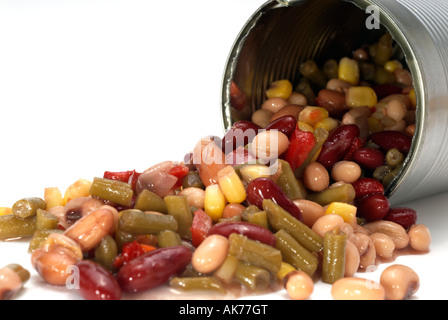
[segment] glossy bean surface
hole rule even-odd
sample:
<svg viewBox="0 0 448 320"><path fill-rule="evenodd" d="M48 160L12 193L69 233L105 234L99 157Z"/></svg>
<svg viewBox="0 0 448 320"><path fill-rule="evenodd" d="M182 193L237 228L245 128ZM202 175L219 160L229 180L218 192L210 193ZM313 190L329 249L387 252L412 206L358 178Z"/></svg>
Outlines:
<svg viewBox="0 0 448 320"><path fill-rule="evenodd" d="M130 292L137 292L147 290L158 286L166 282L171 277L183 271L186 266L191 260L192 254L191 250L183 246L175 246L171 247L154 250L136 258L125 265L120 269L117 275L117 280L123 291Z"/></svg>
<svg viewBox="0 0 448 320"><path fill-rule="evenodd" d="M257 240L272 246L275 247L276 238L273 233L269 230L265 228L255 224L242 221L237 222L223 222L215 224L209 231L208 235L218 234L228 238L232 233L236 233L244 235L253 240Z"/></svg>
<svg viewBox="0 0 448 320"><path fill-rule="evenodd" d="M121 290L114 276L110 272L100 265L90 260L84 260L77 263L76 266L79 271L79 292L82 297L87 300L121 300Z"/></svg>

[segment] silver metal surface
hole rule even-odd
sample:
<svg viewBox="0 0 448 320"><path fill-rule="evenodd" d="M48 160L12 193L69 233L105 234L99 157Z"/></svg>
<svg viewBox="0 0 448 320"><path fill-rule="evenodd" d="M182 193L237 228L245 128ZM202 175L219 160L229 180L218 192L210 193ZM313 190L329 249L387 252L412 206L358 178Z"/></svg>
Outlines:
<svg viewBox="0 0 448 320"><path fill-rule="evenodd" d="M387 29L402 49L413 77L417 98L417 127L411 150L404 167L387 191L391 204L396 204L448 190L448 11L448 1L444 0L292 0L267 1L249 19L236 39L228 59L224 74L222 97L223 123L226 130L237 120L250 118L251 113L264 101L263 93L271 81L287 78L294 82L299 79L298 65L305 60L312 59L320 64L329 58L336 58L344 56L353 48L366 43L372 43ZM248 95L248 107L241 111L234 110L230 105L230 84L233 80ZM373 4L380 14L381 30L375 29L371 30L366 27L366 19L370 16L364 9Z"/></svg>

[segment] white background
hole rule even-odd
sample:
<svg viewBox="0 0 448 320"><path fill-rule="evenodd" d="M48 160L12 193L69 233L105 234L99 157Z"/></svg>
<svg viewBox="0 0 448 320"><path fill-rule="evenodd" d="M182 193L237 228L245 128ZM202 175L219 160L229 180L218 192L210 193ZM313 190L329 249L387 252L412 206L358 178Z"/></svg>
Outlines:
<svg viewBox="0 0 448 320"><path fill-rule="evenodd" d="M0 0L0 206L9 206L22 197L43 196L44 187L58 187L62 190L79 178L91 179L107 170L117 171L137 169L141 171L156 163L166 160L182 160L185 155L203 135L223 135L220 100L222 77L229 50L244 24L264 0L174 0L166 1L112 0ZM448 223L446 194L408 204L419 211L420 221L429 225L433 235L433 244L430 254L399 257L396 262L414 267L421 279L421 287L415 299L447 299L447 238L444 234ZM32 271L32 278L18 297L22 299L72 299L78 297L71 292L44 284L30 266L26 242L0 243L0 267L13 262L21 263ZM330 299L329 286L320 283L315 287L314 299ZM385 264L377 272L361 275L377 281ZM284 293L266 298L285 298Z"/></svg>

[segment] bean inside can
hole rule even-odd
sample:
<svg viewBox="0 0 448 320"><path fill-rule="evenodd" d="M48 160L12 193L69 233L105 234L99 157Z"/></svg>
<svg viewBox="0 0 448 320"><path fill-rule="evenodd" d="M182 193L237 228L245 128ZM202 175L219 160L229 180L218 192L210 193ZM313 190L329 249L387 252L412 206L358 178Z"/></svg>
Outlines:
<svg viewBox="0 0 448 320"><path fill-rule="evenodd" d="M236 120L223 137L204 137L179 161L169 160L152 165L143 171L131 170L117 172L105 171L91 180L79 179L62 193L57 187L46 187L42 197L30 196L2 209L0 219L0 239L28 238L30 259L35 272L45 281L53 286L64 287L71 278L66 269L71 267L79 269L79 294L86 299L120 299L166 286L179 293L212 292L225 300L231 293L236 297L284 290L291 299L312 299L314 282L321 281L332 286L331 293L334 299L404 299L415 293L419 285L418 275L403 265L387 271L372 291L363 280L362 273L382 261L391 261L400 250L429 251L431 239L429 230L418 222L417 212L410 208L392 207L384 192L399 170L409 152L415 128L416 97L411 75L390 35L386 33L375 42L363 45L340 59L329 59L322 66L309 59L300 65L301 79L296 83L289 79L276 79L266 88L264 101L248 120ZM16 268L1 268L0 289L2 299L11 298L27 279L21 281ZM231 94L235 109L246 108L246 93L234 81ZM401 292L390 292L395 282L407 284Z"/></svg>

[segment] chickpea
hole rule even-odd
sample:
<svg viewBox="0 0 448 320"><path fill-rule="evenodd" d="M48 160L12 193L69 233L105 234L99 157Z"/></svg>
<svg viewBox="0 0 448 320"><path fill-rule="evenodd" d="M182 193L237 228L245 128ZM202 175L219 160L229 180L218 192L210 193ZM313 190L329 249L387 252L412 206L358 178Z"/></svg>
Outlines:
<svg viewBox="0 0 448 320"><path fill-rule="evenodd" d="M358 270L360 262L360 256L357 248L352 242L348 241L346 242L345 261L345 267L344 276L346 277L350 277L354 275Z"/></svg>
<svg viewBox="0 0 448 320"><path fill-rule="evenodd" d="M361 168L356 162L350 161L338 161L333 167L331 171L331 175L334 180L337 181L342 181L348 183L352 183L359 179L362 173Z"/></svg>
<svg viewBox="0 0 448 320"><path fill-rule="evenodd" d="M370 280L361 278L353 277L346 277L336 281L332 286L331 293L333 300L384 300L385 296L385 291L381 284Z"/></svg>
<svg viewBox="0 0 448 320"><path fill-rule="evenodd" d="M327 214L321 217L313 224L312 229L315 233L322 237L324 237L325 233L332 230L337 227L340 228L343 226L344 222L343 218L340 216L336 214Z"/></svg>
<svg viewBox="0 0 448 320"><path fill-rule="evenodd" d="M199 272L204 273L208 273L213 271L217 269L224 261L226 259L229 245L229 241L226 237L219 235L211 235L204 239L202 243L197 247L193 254L191 262L194 269Z"/></svg>
<svg viewBox="0 0 448 320"><path fill-rule="evenodd" d="M370 236L372 240L375 247L376 252L378 256L385 259L389 259L393 257L393 254L395 249L395 245L392 239L388 236L382 233L375 233Z"/></svg>
<svg viewBox="0 0 448 320"><path fill-rule="evenodd" d="M388 102L384 109L386 115L391 118L397 122L401 120L406 116L407 112L406 105L405 107L404 103L398 100L395 99Z"/></svg>
<svg viewBox="0 0 448 320"><path fill-rule="evenodd" d="M425 225L421 224L416 224L412 225L408 232L409 238L409 243L412 248L418 251L427 251L430 249L431 239L431 235L429 230Z"/></svg>
<svg viewBox="0 0 448 320"><path fill-rule="evenodd" d="M203 209L204 208L205 190L202 189L197 187L188 187L184 189L182 189L179 193L179 195L185 195L187 198L188 203L190 206Z"/></svg>
<svg viewBox="0 0 448 320"><path fill-rule="evenodd" d="M272 98L268 99L262 104L261 109L269 111L271 114L275 114L277 112L289 103L285 100L286 99L275 97L277 98Z"/></svg>
<svg viewBox="0 0 448 320"><path fill-rule="evenodd" d="M307 105L307 101L306 97L302 94L297 92L292 92L290 96L287 101L290 105L291 104L302 106L306 106Z"/></svg>
<svg viewBox="0 0 448 320"><path fill-rule="evenodd" d="M291 272L285 277L284 281L285 285L284 286L289 297L294 300L304 300L308 299L311 295L314 289L314 283L309 275L302 271L297 270Z"/></svg>
<svg viewBox="0 0 448 320"><path fill-rule="evenodd" d="M280 155L286 151L289 145L289 140L287 136L283 133L279 131L273 130L269 130L267 131L262 131L257 134L253 140L251 146L253 154L256 154L258 158L264 161L269 161L275 159Z"/></svg>
<svg viewBox="0 0 448 320"><path fill-rule="evenodd" d="M296 206L300 209L302 213L303 221L307 226L312 227L315 222L321 217L325 215L325 211L323 207L319 204L315 202L309 200L303 199L298 199L293 201Z"/></svg>
<svg viewBox="0 0 448 320"><path fill-rule="evenodd" d="M228 203L225 207L223 211L223 217L224 219L231 218L237 216L241 216L242 213L246 207L243 205L239 203Z"/></svg>
<svg viewBox="0 0 448 320"><path fill-rule="evenodd" d="M386 299L391 300L401 300L406 299L413 295L418 290L420 283L419 278L416 272L410 268L406 266L400 264L396 264L388 267L382 272L380 279L380 283L385 290L385 295Z"/></svg>
<svg viewBox="0 0 448 320"><path fill-rule="evenodd" d="M306 188L310 190L315 192L319 192L325 190L329 185L330 178L327 169L323 165L318 162L311 162L305 169L303 173L303 182Z"/></svg>

